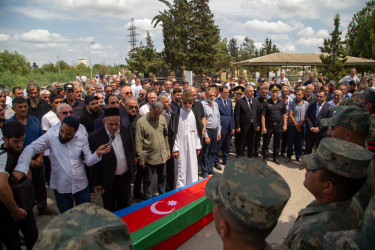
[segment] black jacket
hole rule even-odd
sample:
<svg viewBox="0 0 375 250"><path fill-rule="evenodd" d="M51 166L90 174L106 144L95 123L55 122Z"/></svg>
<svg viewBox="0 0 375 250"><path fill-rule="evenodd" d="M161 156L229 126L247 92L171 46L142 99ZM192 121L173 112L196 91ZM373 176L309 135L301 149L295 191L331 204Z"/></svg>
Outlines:
<svg viewBox="0 0 375 250"><path fill-rule="evenodd" d="M102 160L93 166L92 167L92 177L94 186L102 186L104 190L111 190L114 181L117 162L115 152L114 152L113 147L108 154L102 155ZM135 160L136 157L133 139L132 134L131 136L132 131L128 127L124 127L120 126L120 133L129 170L132 178L135 180L136 165ZM99 146L109 142L109 137L104 126L100 128L89 134L88 140L91 151L94 152Z"/></svg>
<svg viewBox="0 0 375 250"><path fill-rule="evenodd" d="M235 126L236 129L239 128L247 130L250 126L251 124L250 122L252 117L253 122L254 130L256 130L257 126L260 126L260 104L257 98L252 98L252 106L251 104L252 109L250 113L250 110L249 105L245 97L240 98L236 103L234 112Z"/></svg>

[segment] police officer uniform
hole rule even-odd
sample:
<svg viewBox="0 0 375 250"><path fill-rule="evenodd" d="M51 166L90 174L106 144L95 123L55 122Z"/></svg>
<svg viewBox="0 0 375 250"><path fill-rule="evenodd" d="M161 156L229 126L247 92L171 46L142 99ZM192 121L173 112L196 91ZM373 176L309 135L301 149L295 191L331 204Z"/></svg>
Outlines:
<svg viewBox="0 0 375 250"><path fill-rule="evenodd" d="M263 145L262 149L263 161L267 162L266 161L269 156L269 145L272 135L274 135L273 146L273 160L276 164L280 164L278 160L278 157L280 149L280 143L283 130L284 121L283 116L286 115L286 106L283 100L279 99L275 102L270 98L264 103L264 107L262 111L262 115L265 115L265 126L267 130L267 134L263 134ZM272 84L270 87L270 91L280 91L280 85L276 84Z"/></svg>

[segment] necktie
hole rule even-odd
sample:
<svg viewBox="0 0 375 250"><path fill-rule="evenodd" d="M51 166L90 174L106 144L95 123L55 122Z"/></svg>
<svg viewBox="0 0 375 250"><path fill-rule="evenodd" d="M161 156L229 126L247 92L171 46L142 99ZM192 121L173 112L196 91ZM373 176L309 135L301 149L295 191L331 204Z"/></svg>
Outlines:
<svg viewBox="0 0 375 250"><path fill-rule="evenodd" d="M224 100L224 105L225 109L227 106L227 102L228 101Z"/></svg>

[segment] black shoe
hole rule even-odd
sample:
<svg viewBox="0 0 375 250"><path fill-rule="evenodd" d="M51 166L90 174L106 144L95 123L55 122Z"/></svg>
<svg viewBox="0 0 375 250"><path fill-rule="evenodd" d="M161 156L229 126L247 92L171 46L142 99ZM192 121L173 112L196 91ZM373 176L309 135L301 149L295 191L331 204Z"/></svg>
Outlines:
<svg viewBox="0 0 375 250"><path fill-rule="evenodd" d="M202 176L203 178L207 178L208 176L208 174L207 173L203 173Z"/></svg>
<svg viewBox="0 0 375 250"><path fill-rule="evenodd" d="M214 164L214 168L216 168L218 170L222 170L222 166L221 168L220 164Z"/></svg>
<svg viewBox="0 0 375 250"><path fill-rule="evenodd" d="M254 157L258 157L258 153L254 153Z"/></svg>
<svg viewBox="0 0 375 250"><path fill-rule="evenodd" d="M39 215L58 215L59 213L57 211L52 209L48 207L43 207L45 208L38 208L38 211Z"/></svg>
<svg viewBox="0 0 375 250"><path fill-rule="evenodd" d="M224 165L224 166L228 164L227 163L226 161L221 164Z"/></svg>
<svg viewBox="0 0 375 250"><path fill-rule="evenodd" d="M253 155L248 155L248 158L253 158Z"/></svg>
<svg viewBox="0 0 375 250"><path fill-rule="evenodd" d="M264 163L267 163L267 158L264 157L263 160Z"/></svg>
<svg viewBox="0 0 375 250"><path fill-rule="evenodd" d="M296 161L299 163L301 163L301 158L297 158Z"/></svg>
<svg viewBox="0 0 375 250"><path fill-rule="evenodd" d="M275 163L278 165L280 165L280 163L278 159L276 158L274 158L273 161Z"/></svg>
<svg viewBox="0 0 375 250"><path fill-rule="evenodd" d="M147 200L147 198L144 194L140 193L135 193L133 194L135 198L142 200Z"/></svg>
<svg viewBox="0 0 375 250"><path fill-rule="evenodd" d="M289 163L291 160L291 158L288 158L284 161L287 163Z"/></svg>
<svg viewBox="0 0 375 250"><path fill-rule="evenodd" d="M284 158L286 157L285 153L281 153L280 155L283 159Z"/></svg>

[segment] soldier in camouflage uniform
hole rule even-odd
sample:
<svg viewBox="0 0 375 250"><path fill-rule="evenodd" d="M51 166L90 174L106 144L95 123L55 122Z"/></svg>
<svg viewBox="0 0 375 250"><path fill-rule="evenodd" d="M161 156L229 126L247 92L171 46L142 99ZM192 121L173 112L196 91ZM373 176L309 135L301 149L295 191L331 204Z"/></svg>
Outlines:
<svg viewBox="0 0 375 250"><path fill-rule="evenodd" d="M371 115L370 120L371 122L368 137L367 135L367 140L368 148L371 152L375 153L375 89L371 87L367 87L363 92L356 93L356 97L364 102L366 110L368 110L369 111Z"/></svg>
<svg viewBox="0 0 375 250"><path fill-rule="evenodd" d="M345 140L366 148L366 138L369 130L370 120L370 113L364 109L364 104L362 101L350 98L345 98L340 104L339 106L331 106L330 109L335 112L334 116L330 118L322 119L320 124L330 127L328 133L331 137ZM369 201L374 194L375 187L374 166L372 161L368 169L366 182L360 190L355 196L356 199L361 205L364 211L365 210Z"/></svg>
<svg viewBox="0 0 375 250"><path fill-rule="evenodd" d="M352 197L361 187L365 181L366 177L367 169L372 158L372 154L361 146L335 138L324 138L321 142L316 152L302 157L302 163L301 167L306 169L304 185L314 196L315 200L305 208L300 211L294 224L290 230L284 243L284 245L292 249L323 249L323 236L328 232L353 229L358 227L363 216L361 208L357 204L352 202Z"/></svg>
<svg viewBox="0 0 375 250"><path fill-rule="evenodd" d="M324 237L324 249L331 250L354 249L367 249L371 250L375 249L375 242L374 238L375 232L375 197L373 197L370 203L365 212L362 227L358 230L350 230L337 232L333 232L327 233Z"/></svg>
<svg viewBox="0 0 375 250"><path fill-rule="evenodd" d="M270 245L266 243L265 239L271 232L276 225L279 217L290 196L290 188L284 179L275 171L264 163L254 159L242 158L230 161L224 170L223 175L217 174L210 178L206 184L205 191L207 198L215 202L213 211L216 229L223 242L224 249L246 249L250 248L269 249L273 249ZM276 248L280 248L280 246L272 246Z"/></svg>
<svg viewBox="0 0 375 250"><path fill-rule="evenodd" d="M117 216L101 207L98 206L91 203L85 203L71 209L52 220L43 230L34 248L37 249L85 249L89 250L98 249L133 249L132 241L129 234L129 230L126 224Z"/></svg>

